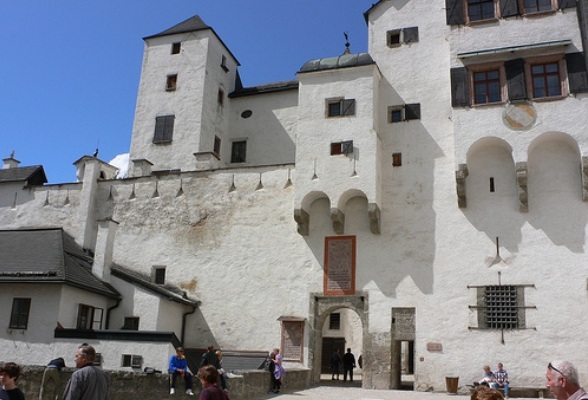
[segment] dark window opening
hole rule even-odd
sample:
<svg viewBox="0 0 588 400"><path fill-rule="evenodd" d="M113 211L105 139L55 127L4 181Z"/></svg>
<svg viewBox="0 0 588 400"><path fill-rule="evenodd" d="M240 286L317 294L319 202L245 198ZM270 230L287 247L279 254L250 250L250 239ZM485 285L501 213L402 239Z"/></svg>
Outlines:
<svg viewBox="0 0 588 400"><path fill-rule="evenodd" d="M175 42L177 43L173 43L172 46L171 54L179 54L181 50L181 42Z"/></svg>
<svg viewBox="0 0 588 400"><path fill-rule="evenodd" d="M154 269L154 273L153 277L154 279L154 283L159 284L164 284L165 282L166 272L166 268L164 267L155 267Z"/></svg>
<svg viewBox="0 0 588 400"><path fill-rule="evenodd" d="M217 100L219 105L222 106L224 105L224 90L221 88L219 88L218 93Z"/></svg>
<svg viewBox="0 0 588 400"><path fill-rule="evenodd" d="M393 153L392 156L392 165L393 167L397 167L402 166L402 153Z"/></svg>
<svg viewBox="0 0 588 400"><path fill-rule="evenodd" d="M217 136L215 135L213 150L214 154L218 157L220 156L221 144L221 139Z"/></svg>
<svg viewBox="0 0 588 400"><path fill-rule="evenodd" d="M83 304L79 304L78 309L78 314L76 328L81 329L89 330L102 328L102 323L103 309Z"/></svg>
<svg viewBox="0 0 588 400"><path fill-rule="evenodd" d="M327 117L333 117L348 116L355 115L355 99L338 99L336 100L329 100L327 104Z"/></svg>
<svg viewBox="0 0 588 400"><path fill-rule="evenodd" d="M390 112L390 122L392 123L401 122L404 120L403 113L403 109L392 109Z"/></svg>
<svg viewBox="0 0 588 400"><path fill-rule="evenodd" d="M226 72L230 71L227 65L226 66L227 60L226 56L222 55L221 64L221 68Z"/></svg>
<svg viewBox="0 0 588 400"><path fill-rule="evenodd" d="M495 18L495 7L494 0L468 0L468 17L471 22L475 21L479 21L491 19Z"/></svg>
<svg viewBox="0 0 588 400"><path fill-rule="evenodd" d="M523 287L519 287L510 285L497 285L493 286L486 286L478 289L478 322L480 328L493 329L517 329L524 328L524 310Z"/></svg>
<svg viewBox="0 0 588 400"><path fill-rule="evenodd" d="M329 329L332 330L340 330L341 328L341 314L339 313L331 313L329 316Z"/></svg>
<svg viewBox="0 0 588 400"><path fill-rule="evenodd" d="M552 10L552 0L524 0L524 10L526 14L534 13L543 12Z"/></svg>
<svg viewBox="0 0 588 400"><path fill-rule="evenodd" d="M387 32L387 45L390 47L396 47L400 45L401 41L401 30L393 30Z"/></svg>
<svg viewBox="0 0 588 400"><path fill-rule="evenodd" d="M231 163L242 163L246 161L246 149L247 141L236 141L232 143L231 159Z"/></svg>
<svg viewBox="0 0 588 400"><path fill-rule="evenodd" d="M139 321L140 321L139 317L125 317L124 320L124 324L122 328L120 329L125 330L129 330L138 331L139 329Z"/></svg>
<svg viewBox="0 0 588 400"><path fill-rule="evenodd" d="M495 192L495 182L494 177L490 177L490 192Z"/></svg>
<svg viewBox="0 0 588 400"><path fill-rule="evenodd" d="M353 141L341 141L343 142L339 142L331 143L331 155L352 154L353 152Z"/></svg>
<svg viewBox="0 0 588 400"><path fill-rule="evenodd" d="M13 299L9 329L27 329L28 325L30 309L31 302L31 298L15 298Z"/></svg>
<svg viewBox="0 0 588 400"><path fill-rule="evenodd" d="M412 103L410 104L406 104L403 106L394 106L389 108L389 122L394 123L411 120L420 119L421 117L420 103Z"/></svg>
<svg viewBox="0 0 588 400"><path fill-rule="evenodd" d="M166 87L166 91L175 91L177 86L177 74L172 74L174 75L168 75L167 78Z"/></svg>
<svg viewBox="0 0 588 400"><path fill-rule="evenodd" d="M499 102L502 100L501 95L500 75L499 70L489 70L491 71L477 72L473 74L474 98L475 104L486 104L495 102Z"/></svg>
<svg viewBox="0 0 588 400"><path fill-rule="evenodd" d="M533 93L533 98L543 98L548 97L561 96L562 94L561 82L558 62L553 62L549 63L531 65L531 74Z"/></svg>
<svg viewBox="0 0 588 400"><path fill-rule="evenodd" d="M174 126L175 115L168 115L164 116L156 117L155 133L154 134L153 143L168 143L172 141Z"/></svg>

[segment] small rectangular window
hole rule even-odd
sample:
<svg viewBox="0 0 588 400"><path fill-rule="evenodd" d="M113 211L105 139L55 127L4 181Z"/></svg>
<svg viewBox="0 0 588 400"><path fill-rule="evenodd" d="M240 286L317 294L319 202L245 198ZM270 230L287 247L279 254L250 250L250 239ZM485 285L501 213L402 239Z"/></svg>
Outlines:
<svg viewBox="0 0 588 400"><path fill-rule="evenodd" d="M226 72L230 71L227 65L227 60L226 56L222 55L221 62L221 68Z"/></svg>
<svg viewBox="0 0 588 400"><path fill-rule="evenodd" d="M401 30L399 29L394 29L396 30L391 30L387 32L387 46L392 47L396 47L400 46L401 42Z"/></svg>
<svg viewBox="0 0 588 400"><path fill-rule="evenodd" d="M333 99L327 101L327 117L338 117L355 115L355 99Z"/></svg>
<svg viewBox="0 0 588 400"><path fill-rule="evenodd" d="M171 54L179 54L181 50L181 42L176 42L172 44Z"/></svg>
<svg viewBox="0 0 588 400"><path fill-rule="evenodd" d="M490 177L490 192L495 192L495 182L494 177Z"/></svg>
<svg viewBox="0 0 588 400"><path fill-rule="evenodd" d="M177 86L177 74L172 74L174 75L168 75L167 78L166 87L166 91L175 91Z"/></svg>
<svg viewBox="0 0 588 400"><path fill-rule="evenodd" d="M560 73L559 62L552 62L530 65L531 75L531 79L533 94L533 98L540 98L557 97L562 95L562 82Z"/></svg>
<svg viewBox="0 0 588 400"><path fill-rule="evenodd" d="M388 108L388 119L389 123L397 123L399 122L420 119L421 117L420 103L413 103L400 106L392 106Z"/></svg>
<svg viewBox="0 0 588 400"><path fill-rule="evenodd" d="M163 284L165 283L166 271L166 267L162 266L155 266L157 267L153 267L153 282L157 284Z"/></svg>
<svg viewBox="0 0 588 400"><path fill-rule="evenodd" d="M492 70L476 72L473 73L474 101L475 104L488 104L502 101L500 71L499 69L492 69Z"/></svg>
<svg viewBox="0 0 588 400"><path fill-rule="evenodd" d="M402 166L402 153L393 153L392 156L392 165L393 167L397 167Z"/></svg>
<svg viewBox="0 0 588 400"><path fill-rule="evenodd" d="M143 363L143 357L139 355L123 354L122 357L121 366L124 367L141 368Z"/></svg>
<svg viewBox="0 0 588 400"><path fill-rule="evenodd" d="M139 326L140 318L138 317L125 317L123 327L120 329L125 330L130 330L137 331L139 330Z"/></svg>
<svg viewBox="0 0 588 400"><path fill-rule="evenodd" d="M77 320L76 329L83 329L87 330L96 329L101 329L102 325L103 309L94 307L89 305L79 304L78 309L78 313Z"/></svg>
<svg viewBox="0 0 588 400"><path fill-rule="evenodd" d="M219 88L218 93L217 100L219 105L222 106L224 105L224 90L221 88Z"/></svg>
<svg viewBox="0 0 588 400"><path fill-rule="evenodd" d="M30 309L31 302L31 298L15 298L13 299L9 329L27 329L28 325Z"/></svg>
<svg viewBox="0 0 588 400"><path fill-rule="evenodd" d="M156 117L156 122L153 143L158 144L164 143L168 143L172 141L174 127L175 115L168 115L164 116Z"/></svg>
<svg viewBox="0 0 588 400"><path fill-rule="evenodd" d="M504 285L495 285L478 288L478 324L480 328L491 329L520 329L525 327L525 312L522 286Z"/></svg>
<svg viewBox="0 0 588 400"><path fill-rule="evenodd" d="M495 0L467 0L468 2L467 6L468 16L470 22L489 20L494 19L496 15L495 4Z"/></svg>
<svg viewBox="0 0 588 400"><path fill-rule="evenodd" d="M214 154L218 157L220 157L221 145L221 139L217 136L215 135L213 150Z"/></svg>
<svg viewBox="0 0 588 400"><path fill-rule="evenodd" d="M231 163L242 163L246 162L246 149L247 141L243 140L241 141L234 141L232 144L231 159Z"/></svg>
<svg viewBox="0 0 588 400"><path fill-rule="evenodd" d="M524 0L524 14L530 14L551 11L556 9L557 5L553 5L552 0Z"/></svg>
<svg viewBox="0 0 588 400"><path fill-rule="evenodd" d="M331 313L329 316L329 329L332 330L340 330L341 328L341 314L339 313Z"/></svg>
<svg viewBox="0 0 588 400"><path fill-rule="evenodd" d="M341 141L343 142L339 142L331 143L331 155L352 154L353 152L353 141Z"/></svg>

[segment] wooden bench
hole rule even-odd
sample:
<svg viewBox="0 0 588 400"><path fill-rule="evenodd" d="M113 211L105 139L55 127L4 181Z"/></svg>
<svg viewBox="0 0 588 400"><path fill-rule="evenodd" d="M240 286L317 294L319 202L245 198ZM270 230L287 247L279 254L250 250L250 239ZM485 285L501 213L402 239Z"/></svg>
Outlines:
<svg viewBox="0 0 588 400"><path fill-rule="evenodd" d="M549 390L545 387L533 387L513 386L509 386L509 397L518 398L553 398ZM469 385L465 385L469 387L472 393L479 386ZM499 391L504 392L504 388L499 388Z"/></svg>

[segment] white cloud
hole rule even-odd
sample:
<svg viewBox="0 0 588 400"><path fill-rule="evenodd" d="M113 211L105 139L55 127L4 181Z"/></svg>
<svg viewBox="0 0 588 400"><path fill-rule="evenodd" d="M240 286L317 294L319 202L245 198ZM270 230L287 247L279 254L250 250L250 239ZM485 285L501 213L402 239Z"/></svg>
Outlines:
<svg viewBox="0 0 588 400"><path fill-rule="evenodd" d="M118 155L108 163L119 169L116 178L119 179L127 178L129 175L129 166L130 160L129 153L124 153Z"/></svg>

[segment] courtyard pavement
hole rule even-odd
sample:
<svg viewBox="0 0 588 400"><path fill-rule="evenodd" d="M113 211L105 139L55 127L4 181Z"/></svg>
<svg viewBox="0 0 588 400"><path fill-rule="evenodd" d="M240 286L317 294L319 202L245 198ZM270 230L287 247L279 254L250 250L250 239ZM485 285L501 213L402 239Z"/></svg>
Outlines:
<svg viewBox="0 0 588 400"><path fill-rule="evenodd" d="M285 400L469 400L470 396L468 395L441 393L394 390L373 390L354 387L332 386L320 386L309 389L289 392L286 386L280 394L270 394L260 398L250 400L264 400L268 399ZM511 397L510 400L519 400Z"/></svg>

